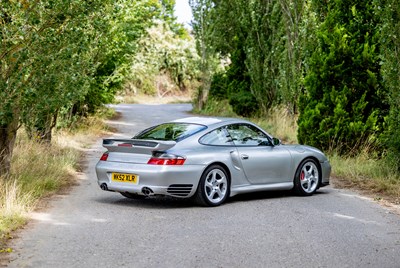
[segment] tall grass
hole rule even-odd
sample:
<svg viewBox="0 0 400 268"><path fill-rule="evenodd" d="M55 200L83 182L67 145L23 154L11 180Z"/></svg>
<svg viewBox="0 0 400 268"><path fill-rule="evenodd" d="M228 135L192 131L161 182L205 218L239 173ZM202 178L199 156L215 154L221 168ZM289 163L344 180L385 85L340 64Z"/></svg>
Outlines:
<svg viewBox="0 0 400 268"><path fill-rule="evenodd" d="M31 211L35 204L35 199L30 192L23 192L22 188L19 183L17 179L13 179L7 180L2 179L1 184L2 186L0 190L0 226L1 234L11 230L16 226L19 226L25 223L26 215L27 212Z"/></svg>
<svg viewBox="0 0 400 268"><path fill-rule="evenodd" d="M400 176L385 159L380 159L372 158L368 155L364 153L351 157L347 156L340 156L333 152L329 157L333 170L333 174L337 186L357 188L366 191L375 198L385 198L397 204L400 204Z"/></svg>
<svg viewBox="0 0 400 268"><path fill-rule="evenodd" d="M106 128L101 118L97 117L89 117L80 122L68 130L59 130L54 133L52 144L39 143L28 139L23 130L19 130L13 156L10 176L6 178L0 178L0 252L4 250L7 234L25 223L28 218L30 212L35 208L42 198L53 194L70 185L75 184L75 172L79 166L79 162L81 158L83 149L92 141L97 137L105 132ZM101 117L108 117L113 114L109 112L102 112Z"/></svg>
<svg viewBox="0 0 400 268"><path fill-rule="evenodd" d="M276 107L271 110L267 115L261 117L249 119L256 123L266 130L272 135L280 139L285 143L291 143L289 144L297 143L297 116L292 114L288 112L288 110L282 107Z"/></svg>

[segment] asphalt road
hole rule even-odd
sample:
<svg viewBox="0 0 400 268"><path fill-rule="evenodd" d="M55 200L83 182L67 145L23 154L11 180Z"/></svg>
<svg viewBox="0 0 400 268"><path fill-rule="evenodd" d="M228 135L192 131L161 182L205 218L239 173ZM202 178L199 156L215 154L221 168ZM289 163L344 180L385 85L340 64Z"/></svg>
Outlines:
<svg viewBox="0 0 400 268"><path fill-rule="evenodd" d="M351 192L325 187L312 197L297 197L288 192L267 192L250 195L236 196L220 207L212 208L198 207L187 201L167 198L153 198L139 201L127 199L116 193L101 191L96 182L94 167L103 151L100 140L88 152L88 166L80 178L80 185L73 188L70 194L56 197L47 210L33 214L34 219L20 234L13 246L14 250L9 267L201 267L400 267L400 217L369 200ZM150 125L186 116L191 106L186 104L156 105L119 105L115 107L123 116L116 122L109 122L119 129L118 137L128 137Z"/></svg>

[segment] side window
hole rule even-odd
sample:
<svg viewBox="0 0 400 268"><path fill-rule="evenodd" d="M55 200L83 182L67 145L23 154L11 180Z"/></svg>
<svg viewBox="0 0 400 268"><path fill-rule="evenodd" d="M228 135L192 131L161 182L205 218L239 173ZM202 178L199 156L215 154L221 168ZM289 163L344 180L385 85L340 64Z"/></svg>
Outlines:
<svg viewBox="0 0 400 268"><path fill-rule="evenodd" d="M218 146L227 145L232 145L231 140L229 136L227 136L226 131L223 129L225 128L219 128L206 134L202 137L201 137L199 141L201 144L208 145L220 145Z"/></svg>
<svg viewBox="0 0 400 268"><path fill-rule="evenodd" d="M259 129L251 125L245 124L232 124L234 125L228 125L227 130L232 140L236 146L271 146L271 143L266 134L265 134Z"/></svg>

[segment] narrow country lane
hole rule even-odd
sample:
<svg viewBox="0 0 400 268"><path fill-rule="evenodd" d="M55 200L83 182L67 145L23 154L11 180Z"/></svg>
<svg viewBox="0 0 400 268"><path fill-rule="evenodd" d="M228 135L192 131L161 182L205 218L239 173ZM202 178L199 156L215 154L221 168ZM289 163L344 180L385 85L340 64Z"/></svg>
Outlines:
<svg viewBox="0 0 400 268"><path fill-rule="evenodd" d="M22 231L12 246L14 250L8 267L83 267L87 268L116 267L364 267L400 267L400 217L369 200L351 192L325 187L312 197L297 197L288 192L271 193L265 192L252 195L236 196L220 207L206 208L195 206L189 201L166 198L152 198L144 200L129 200L116 193L101 191L97 184L94 166L104 150L99 140L88 152L86 169L80 177L79 186L75 186L68 195L56 197L48 209L34 214L34 220ZM116 110L122 114L121 118L110 123L119 130L115 137L132 137L134 133L155 124L186 116L191 107L187 104L171 104L167 105L115 105Z"/></svg>

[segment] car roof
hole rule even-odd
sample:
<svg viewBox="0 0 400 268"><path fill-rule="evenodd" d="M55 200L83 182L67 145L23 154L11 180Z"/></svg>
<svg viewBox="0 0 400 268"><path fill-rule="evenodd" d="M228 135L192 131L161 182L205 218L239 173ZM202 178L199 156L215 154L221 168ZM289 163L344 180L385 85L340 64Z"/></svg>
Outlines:
<svg viewBox="0 0 400 268"><path fill-rule="evenodd" d="M178 119L171 122L184 123L186 123L199 124L207 126L218 125L222 125L228 123L244 123L244 122L248 123L248 121L240 119L235 118L221 117L188 117L186 118Z"/></svg>

